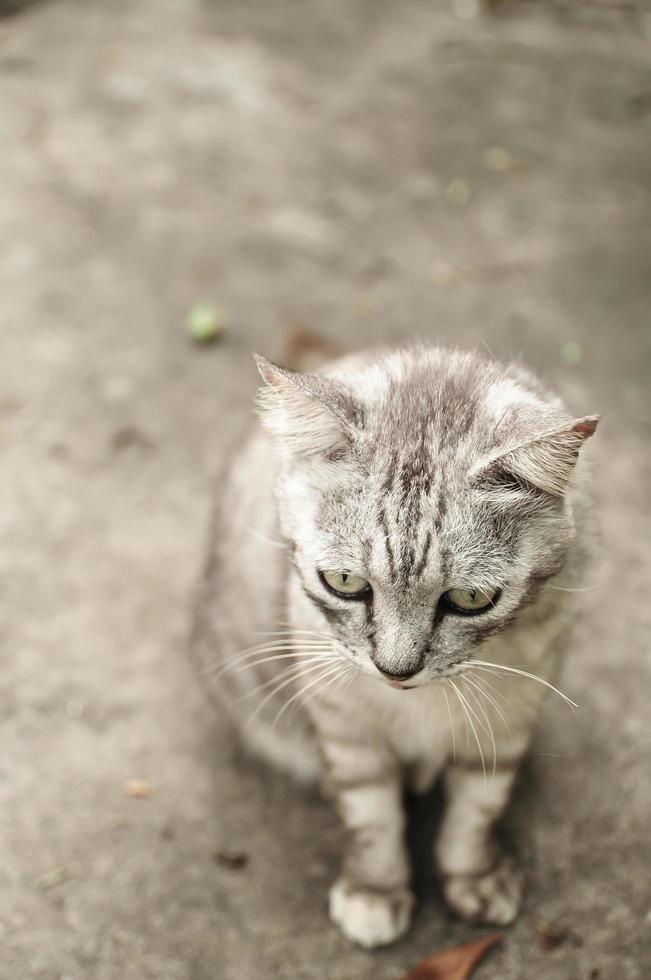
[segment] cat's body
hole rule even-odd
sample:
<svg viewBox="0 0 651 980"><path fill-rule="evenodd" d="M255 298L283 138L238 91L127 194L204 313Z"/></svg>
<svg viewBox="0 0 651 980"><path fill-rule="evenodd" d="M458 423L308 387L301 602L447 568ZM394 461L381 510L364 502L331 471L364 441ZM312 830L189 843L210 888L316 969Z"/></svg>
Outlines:
<svg viewBox="0 0 651 980"><path fill-rule="evenodd" d="M448 803L435 853L449 904L465 917L501 923L513 920L522 887L517 867L494 846L490 830L506 803L546 687L503 667L526 671L553 684L563 651L571 591L582 584L586 558L585 501L579 478L568 487L580 445L595 430L595 418L573 421L560 403L527 374L468 355L421 349L346 359L317 375L294 375L261 361L260 368L267 385L262 415L276 438L258 432L239 454L226 487L217 532L218 547L204 607L210 618L204 655L220 665L215 686L251 749L304 780L322 776L350 835L342 875L331 891L330 912L348 936L369 947L389 942L407 929L413 908L404 838L403 787L423 791L444 774Z"/></svg>

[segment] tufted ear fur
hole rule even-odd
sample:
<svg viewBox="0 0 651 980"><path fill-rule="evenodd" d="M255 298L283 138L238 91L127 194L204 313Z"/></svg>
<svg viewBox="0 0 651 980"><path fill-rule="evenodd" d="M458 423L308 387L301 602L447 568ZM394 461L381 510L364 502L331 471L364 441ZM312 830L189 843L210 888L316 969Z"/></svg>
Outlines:
<svg viewBox="0 0 651 980"><path fill-rule="evenodd" d="M559 430L547 433L519 446L508 450L480 465L475 474L475 479L479 482L488 483L496 488L538 490L555 497L562 497L566 490L582 445L595 432L599 420L599 416L587 416L576 420Z"/></svg>
<svg viewBox="0 0 651 980"><path fill-rule="evenodd" d="M253 354L257 367L266 385L258 394L258 406L263 423L293 455L308 457L338 457L349 448L354 431L360 425L361 409L346 386L337 380L320 374L300 374L275 365L260 355Z"/></svg>

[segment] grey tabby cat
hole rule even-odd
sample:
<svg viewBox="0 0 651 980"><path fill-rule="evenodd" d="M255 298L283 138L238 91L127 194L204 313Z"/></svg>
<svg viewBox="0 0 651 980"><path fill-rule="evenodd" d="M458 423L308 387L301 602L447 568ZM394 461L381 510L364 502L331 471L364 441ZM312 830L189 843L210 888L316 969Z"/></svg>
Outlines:
<svg viewBox="0 0 651 980"><path fill-rule="evenodd" d="M403 788L424 792L443 774L447 804L435 852L447 903L464 918L503 925L515 919L521 896L521 875L513 859L499 852L491 828L503 811L544 695L553 685L563 650L570 594L583 580L590 535L580 466L574 474L581 444L596 430L597 417L573 418L558 400L520 367L504 367L473 354L419 348L392 353L359 355L339 360L317 374L297 374L256 358L265 383L259 402L266 431L257 433L238 455L227 485L217 535L217 554L207 584L210 621L208 657L220 657L217 688L250 749L303 780L323 778L346 828L348 841L341 875L330 891L330 915L347 936L368 948L389 943L408 930L413 908L403 806Z"/></svg>

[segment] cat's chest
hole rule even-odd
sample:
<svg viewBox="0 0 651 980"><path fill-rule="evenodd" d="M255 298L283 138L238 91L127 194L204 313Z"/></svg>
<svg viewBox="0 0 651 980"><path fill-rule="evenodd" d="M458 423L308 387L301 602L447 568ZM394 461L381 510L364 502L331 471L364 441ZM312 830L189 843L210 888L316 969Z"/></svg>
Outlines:
<svg viewBox="0 0 651 980"><path fill-rule="evenodd" d="M401 761L409 763L424 759L443 762L450 752L452 742L451 718L448 712L443 687L432 685L416 690L395 690L381 683L367 680L363 699L369 718L369 723L374 725L378 738L386 742Z"/></svg>

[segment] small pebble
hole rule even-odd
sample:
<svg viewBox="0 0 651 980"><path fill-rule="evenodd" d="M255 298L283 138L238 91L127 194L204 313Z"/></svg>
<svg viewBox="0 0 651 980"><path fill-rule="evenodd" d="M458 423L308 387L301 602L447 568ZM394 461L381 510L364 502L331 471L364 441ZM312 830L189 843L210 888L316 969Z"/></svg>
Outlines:
<svg viewBox="0 0 651 980"><path fill-rule="evenodd" d="M560 359L561 363L567 366L574 366L580 363L583 358L583 350L580 344L576 342L567 342L562 345L560 349Z"/></svg>
<svg viewBox="0 0 651 980"><path fill-rule="evenodd" d="M59 886L68 880L72 877L70 870L66 865L56 865L49 869L47 872L37 879L37 884L41 889L46 890Z"/></svg>
<svg viewBox="0 0 651 980"><path fill-rule="evenodd" d="M472 193L469 183L464 178L454 178L447 187L445 193L445 197L448 203L457 206L465 206L470 200Z"/></svg>
<svg viewBox="0 0 651 980"><path fill-rule="evenodd" d="M212 852L212 859L214 863L222 867L232 870L243 870L248 863L249 858L245 852L225 849L219 849Z"/></svg>
<svg viewBox="0 0 651 980"><path fill-rule="evenodd" d="M191 338L198 344L205 344L215 341L224 332L223 317L222 312L212 305L205 303L197 303L191 307L186 320L186 329Z"/></svg>
<svg viewBox="0 0 651 980"><path fill-rule="evenodd" d="M513 169L516 161L509 151L499 145L486 148L482 156L485 167L495 173L504 173Z"/></svg>
<svg viewBox="0 0 651 980"><path fill-rule="evenodd" d="M110 442L112 450L119 452L130 448L153 449L153 444L150 438L138 428L134 426L126 426L117 430L112 434Z"/></svg>
<svg viewBox="0 0 651 980"><path fill-rule="evenodd" d="M583 946L583 939L573 930L566 926L561 926L549 922L545 920L540 920L536 925L536 929L538 933L541 947L548 952L553 950L569 941L576 947Z"/></svg>
<svg viewBox="0 0 651 980"><path fill-rule="evenodd" d="M124 790L126 795L133 798L148 798L153 794L154 790L153 786L148 781L140 779L129 779L124 785Z"/></svg>

